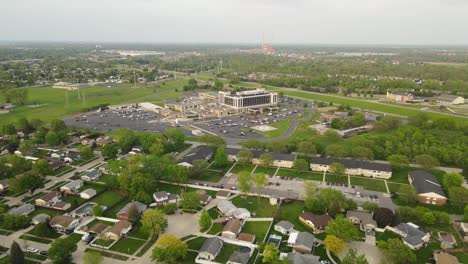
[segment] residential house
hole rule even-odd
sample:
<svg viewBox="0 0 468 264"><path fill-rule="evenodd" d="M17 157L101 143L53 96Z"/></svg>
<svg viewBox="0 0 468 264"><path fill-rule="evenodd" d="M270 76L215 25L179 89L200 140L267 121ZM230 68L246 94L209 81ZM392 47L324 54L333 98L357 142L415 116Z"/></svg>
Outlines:
<svg viewBox="0 0 468 264"><path fill-rule="evenodd" d="M377 228L377 224L375 220L374 221L373 216L372 214L367 212L359 211L348 210L346 214L346 218L354 224L359 225L360 229L360 230L364 231L369 230L373 230Z"/></svg>
<svg viewBox="0 0 468 264"><path fill-rule="evenodd" d="M293 248L293 251L296 252L303 254L309 254L312 250L316 243L315 237L311 234L307 232L291 232L288 239L287 245Z"/></svg>
<svg viewBox="0 0 468 264"><path fill-rule="evenodd" d="M237 237L241 230L242 226L242 221L241 221L237 219L230 219L226 224L224 227L222 232L221 235L223 237L234 239Z"/></svg>
<svg viewBox="0 0 468 264"><path fill-rule="evenodd" d="M157 205L164 205L168 203L178 203L178 200L181 198L177 195L168 193L165 191L158 191L160 192L153 193L153 197Z"/></svg>
<svg viewBox="0 0 468 264"><path fill-rule="evenodd" d="M96 138L95 142L97 146L102 147L109 144L113 143L112 137L111 139L109 136L98 136L100 137Z"/></svg>
<svg viewBox="0 0 468 264"><path fill-rule="evenodd" d="M95 224L86 231L89 233L95 234L98 237L104 239L105 239L103 234L111 227L107 225L102 223L97 223Z"/></svg>
<svg viewBox="0 0 468 264"><path fill-rule="evenodd" d="M412 223L408 222L409 223L402 223L392 229L395 232L402 237L404 244L405 244L413 250L416 250L420 248L426 243L428 242L430 238L430 234L429 233L425 233L418 228L420 227Z"/></svg>
<svg viewBox="0 0 468 264"><path fill-rule="evenodd" d="M233 216L237 219L242 220L244 220L251 217L251 214L247 209L243 208L238 208L233 212Z"/></svg>
<svg viewBox="0 0 468 264"><path fill-rule="evenodd" d="M249 262L251 250L249 249L251 248L243 247L241 249L233 252L230 256L226 264L246 264Z"/></svg>
<svg viewBox="0 0 468 264"><path fill-rule="evenodd" d="M75 219L70 216L60 215L59 215L52 217L52 218L49 222L50 226L58 232L62 232L63 233L67 232L67 230L71 230L77 227L79 223L79 219Z"/></svg>
<svg viewBox="0 0 468 264"><path fill-rule="evenodd" d="M8 184L8 179L3 179L1 180L0 181L0 194L8 190L9 182Z"/></svg>
<svg viewBox="0 0 468 264"><path fill-rule="evenodd" d="M85 190L80 193L80 197L84 199L90 199L95 196L97 192L95 191L97 190L91 189L87 189Z"/></svg>
<svg viewBox="0 0 468 264"><path fill-rule="evenodd" d="M133 206L135 206L139 214L142 214L145 210L146 212L147 207L146 205L142 203L137 201L134 201L127 204L121 209L118 211L116 215L117 219L124 220L128 220L128 216L130 208Z"/></svg>
<svg viewBox="0 0 468 264"><path fill-rule="evenodd" d="M53 158L69 163L80 160L80 153L75 151L65 151L67 152L61 151L53 151L50 155L51 158Z"/></svg>
<svg viewBox="0 0 468 264"><path fill-rule="evenodd" d="M83 181L81 180L75 180L68 183L63 186L60 187L60 191L65 193L68 194L75 194L79 192L79 190L83 185Z"/></svg>
<svg viewBox="0 0 468 264"><path fill-rule="evenodd" d="M289 252L285 257L288 259L289 263L294 264L320 264L323 262L320 262L320 257L315 255L307 254L302 254L295 252Z"/></svg>
<svg viewBox="0 0 468 264"><path fill-rule="evenodd" d="M329 224L327 223L333 219L328 215L316 215L310 212L305 212L301 214L300 213L299 220L314 230L314 233L320 233L324 231L326 226Z"/></svg>
<svg viewBox="0 0 468 264"><path fill-rule="evenodd" d="M81 180L86 181L96 181L100 178L102 174L101 170L96 169L92 169L85 174L81 176Z"/></svg>
<svg viewBox="0 0 468 264"><path fill-rule="evenodd" d="M288 221L283 220L279 222L274 226L274 230L281 233L285 235L287 235L292 231L294 230L294 225Z"/></svg>
<svg viewBox="0 0 468 264"><path fill-rule="evenodd" d="M205 146L200 146L191 151L190 153L186 155L179 161L178 165L182 165L187 167L191 167L194 160L203 160L208 161L213 157L214 153L213 149L209 147Z"/></svg>
<svg viewBox="0 0 468 264"><path fill-rule="evenodd" d="M36 225L42 223L46 223L50 218L50 216L46 214L42 213L37 215L32 218L31 223L32 225Z"/></svg>
<svg viewBox="0 0 468 264"><path fill-rule="evenodd" d="M270 154L273 158L273 163L272 165L276 167L291 168L293 167L293 164L296 159L296 155L294 154L275 153L271 152L267 152L259 150L250 150L253 154L252 164L257 165L261 164L260 163L260 156L263 154ZM240 150L242 149L228 148L225 150L229 160L235 162L237 161L237 155Z"/></svg>
<svg viewBox="0 0 468 264"><path fill-rule="evenodd" d="M217 237L211 237L207 239L206 240L200 249L197 258L205 260L214 261L220 252L223 246L223 240Z"/></svg>
<svg viewBox="0 0 468 264"><path fill-rule="evenodd" d="M465 103L465 99L463 97L454 95L444 94L442 94L434 98L437 103L445 105L454 105L463 104Z"/></svg>
<svg viewBox="0 0 468 264"><path fill-rule="evenodd" d="M132 224L128 221L125 220L121 220L115 224L110 228L103 234L103 239L116 241L125 236L131 230L132 226Z"/></svg>
<svg viewBox="0 0 468 264"><path fill-rule="evenodd" d="M71 206L71 204L60 200L56 203L50 206L50 207L55 209L64 211L69 209Z"/></svg>
<svg viewBox="0 0 468 264"><path fill-rule="evenodd" d="M13 215L18 215L16 216L23 215L28 215L34 211L35 209L34 205L30 204L24 204L20 206L12 209L8 211L8 214Z"/></svg>
<svg viewBox="0 0 468 264"><path fill-rule="evenodd" d="M227 200L220 200L219 202L218 200L217 208L219 211L219 212L225 216L231 216L237 208L231 201Z"/></svg>
<svg viewBox="0 0 468 264"><path fill-rule="evenodd" d="M143 148L140 146L135 146L127 153L130 155L134 155L141 154L143 152Z"/></svg>
<svg viewBox="0 0 468 264"><path fill-rule="evenodd" d="M210 195L206 194L202 194L198 195L200 196L200 202L202 205L206 205L210 203L212 201L212 197Z"/></svg>
<svg viewBox="0 0 468 264"><path fill-rule="evenodd" d="M457 258L457 257L454 256L444 252L434 252L433 257L434 255L435 264L460 264L460 263Z"/></svg>
<svg viewBox="0 0 468 264"><path fill-rule="evenodd" d="M415 189L418 196L419 202L425 204L442 205L446 204L447 198L442 188L437 179L433 174L420 170L418 170L409 172L408 177L409 182Z"/></svg>
<svg viewBox="0 0 468 264"><path fill-rule="evenodd" d="M53 191L48 193L47 193L36 199L35 200L35 204L38 206L48 207L60 201L59 198L60 193Z"/></svg>
<svg viewBox="0 0 468 264"><path fill-rule="evenodd" d="M345 166L345 174L352 175L369 177L376 178L387 179L391 178L392 174L392 170L390 165L386 164L356 160L343 158L333 158L313 157L311 160L310 167L312 171L330 172L330 165L333 163L339 163Z"/></svg>
<svg viewBox="0 0 468 264"><path fill-rule="evenodd" d="M230 192L226 190L219 190L218 192L217 190L216 197L218 199L226 199L230 197L231 196L231 192Z"/></svg>

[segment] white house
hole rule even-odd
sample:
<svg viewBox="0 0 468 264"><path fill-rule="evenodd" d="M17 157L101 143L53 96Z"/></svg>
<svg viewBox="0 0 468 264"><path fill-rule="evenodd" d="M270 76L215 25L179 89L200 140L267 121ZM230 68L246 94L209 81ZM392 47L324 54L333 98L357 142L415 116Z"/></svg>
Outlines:
<svg viewBox="0 0 468 264"><path fill-rule="evenodd" d="M60 187L60 191L62 192L69 193L77 193L79 190L83 185L83 181L81 180L76 180L72 181L63 186Z"/></svg>
<svg viewBox="0 0 468 264"><path fill-rule="evenodd" d="M90 199L95 196L97 192L95 191L97 190L91 189L87 189L85 190L80 193L80 197L84 199Z"/></svg>
<svg viewBox="0 0 468 264"><path fill-rule="evenodd" d="M227 200L220 200L217 205L218 210L224 215L227 216L232 216L232 215L237 208L235 205L233 205L231 201Z"/></svg>
<svg viewBox="0 0 468 264"><path fill-rule="evenodd" d="M283 220L279 222L274 226L274 230L281 233L285 235L287 235L291 232L294 231L294 225L288 221Z"/></svg>
<svg viewBox="0 0 468 264"><path fill-rule="evenodd" d="M67 230L71 230L77 227L79 223L79 219L75 219L70 216L61 215L57 215L52 218L49 223L51 227L57 231L58 232L66 232Z"/></svg>
<svg viewBox="0 0 468 264"><path fill-rule="evenodd" d="M244 220L251 217L251 214L247 209L243 208L238 208L233 212L233 216L237 219Z"/></svg>
<svg viewBox="0 0 468 264"><path fill-rule="evenodd" d="M20 206L12 209L9 212L8 210L8 214L13 215L28 215L34 211L35 209L34 205L30 204L24 204Z"/></svg>
<svg viewBox="0 0 468 264"><path fill-rule="evenodd" d="M86 181L97 181L100 177L102 174L101 170L93 169L92 169L82 176L81 175L81 180Z"/></svg>
<svg viewBox="0 0 468 264"><path fill-rule="evenodd" d="M198 254L197 259L201 259L210 261L214 261L220 252L223 246L223 240L217 237L211 237L207 239L206 240L200 249Z"/></svg>

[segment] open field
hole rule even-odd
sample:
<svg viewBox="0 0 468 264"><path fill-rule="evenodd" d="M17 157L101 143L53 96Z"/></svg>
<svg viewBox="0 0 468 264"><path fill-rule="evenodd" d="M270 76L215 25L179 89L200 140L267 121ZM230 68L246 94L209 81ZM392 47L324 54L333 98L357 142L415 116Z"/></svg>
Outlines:
<svg viewBox="0 0 468 264"><path fill-rule="evenodd" d="M114 87L93 87L81 89L82 99L78 99L78 91L68 91L63 89L47 88L20 88L28 91L27 105L18 107L11 113L3 114L0 120L0 125L2 125L14 122L23 117L30 119L37 118L48 121L54 118L59 118L66 115L81 112L86 108L103 104L117 104L160 100L168 98L178 98L183 92L176 92L175 89L182 91L181 87L188 81L184 80L177 80L175 81L167 81L163 84L155 91L153 85L139 85L135 88L129 84L124 84ZM0 94L0 102L5 101ZM29 105L35 105L38 107L32 107Z"/></svg>
<svg viewBox="0 0 468 264"><path fill-rule="evenodd" d="M319 94L301 91L293 91L289 89L285 89L274 87L268 87L269 90L278 91L282 91L285 95L303 98L307 99L318 100L327 102L331 102L339 104L346 104L350 106L393 114L407 116L411 116L415 115L420 112L424 112L428 114L429 117L434 118L447 117L448 115L430 112L426 112L421 110L384 104L379 103L366 100L353 99L339 96L334 96L323 94ZM456 120L462 121L466 121L466 118L454 116L449 116Z"/></svg>

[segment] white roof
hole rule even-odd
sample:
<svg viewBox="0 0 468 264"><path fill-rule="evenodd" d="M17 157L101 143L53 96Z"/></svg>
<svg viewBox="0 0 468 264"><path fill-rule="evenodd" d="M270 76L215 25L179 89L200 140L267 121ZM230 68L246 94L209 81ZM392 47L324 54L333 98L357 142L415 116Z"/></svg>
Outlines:
<svg viewBox="0 0 468 264"><path fill-rule="evenodd" d="M247 209L243 208L237 208L236 210L235 208L234 214L233 212L234 217L238 219L245 218L249 218L251 215L249 211Z"/></svg>
<svg viewBox="0 0 468 264"><path fill-rule="evenodd" d="M286 243L291 244L295 244L296 241L299 234L299 232L294 232L290 233L288 240L288 242Z"/></svg>
<svg viewBox="0 0 468 264"><path fill-rule="evenodd" d="M87 189L83 191L79 194L87 194L88 196L92 196L96 195L97 191L96 193L96 190L92 189Z"/></svg>
<svg viewBox="0 0 468 264"><path fill-rule="evenodd" d="M237 209L238 208L234 205L233 205L231 201L225 200L220 200L217 205L218 209L224 214L232 213L233 211Z"/></svg>
<svg viewBox="0 0 468 264"><path fill-rule="evenodd" d="M178 165L186 167L192 167L192 165L190 163L186 162L181 162L176 165Z"/></svg>

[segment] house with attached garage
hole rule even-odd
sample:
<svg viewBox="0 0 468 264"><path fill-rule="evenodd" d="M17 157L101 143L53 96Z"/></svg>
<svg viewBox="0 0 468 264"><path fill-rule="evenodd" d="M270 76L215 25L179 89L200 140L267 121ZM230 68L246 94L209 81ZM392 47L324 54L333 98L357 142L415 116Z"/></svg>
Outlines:
<svg viewBox="0 0 468 264"><path fill-rule="evenodd" d="M196 263L201 263L197 261L198 259L203 260L214 261L219 254L221 250L223 247L223 240L217 237L211 237L207 239L206 240L200 249L197 258Z"/></svg>
<svg viewBox="0 0 468 264"><path fill-rule="evenodd" d="M58 216L54 216L49 222L49 225L58 232L62 232L63 233L67 232L67 230L72 230L77 227L79 223L79 219L75 219L70 216L60 215L56 215Z"/></svg>
<svg viewBox="0 0 468 264"><path fill-rule="evenodd" d="M96 169L92 169L85 174L81 176L81 180L86 181L96 181L100 178L102 174L101 170Z"/></svg>
<svg viewBox="0 0 468 264"><path fill-rule="evenodd" d="M251 250L250 248L246 247L242 247L241 249L233 252L230 256L226 264L248 264L250 258Z"/></svg>
<svg viewBox="0 0 468 264"><path fill-rule="evenodd" d="M97 192L95 191L97 190L91 189L87 189L81 192L80 193L80 197L84 199L90 199L95 196Z"/></svg>
<svg viewBox="0 0 468 264"><path fill-rule="evenodd" d="M124 220L120 220L120 221L116 223L103 234L103 238L107 240L112 240L116 241L123 237L127 235L127 234L132 228L132 224L128 221Z"/></svg>
<svg viewBox="0 0 468 264"><path fill-rule="evenodd" d="M234 239L238 236L242 228L243 222L239 220L235 219L230 219L226 224L224 227L222 232L221 235L223 237Z"/></svg>
<svg viewBox="0 0 468 264"><path fill-rule="evenodd" d="M419 229L419 226L416 225L410 222L406 223L402 223L393 228L388 229L390 230L401 236L404 243L406 245L412 249L412 250L416 250L419 249L429 242L430 237L430 233L426 233Z"/></svg>
<svg viewBox="0 0 468 264"><path fill-rule="evenodd" d="M345 166L345 174L357 176L362 176L374 178L389 179L392 175L392 169L390 165L373 162L364 161L351 159L338 158L313 157L310 162L310 167L312 171L331 172L330 165L334 163L339 163Z"/></svg>
<svg viewBox="0 0 468 264"><path fill-rule="evenodd" d="M153 193L153 198L158 206L160 205L164 205L170 203L178 203L178 201L180 197L177 195L168 193L165 191L161 191Z"/></svg>
<svg viewBox="0 0 468 264"><path fill-rule="evenodd" d="M28 215L34 211L35 209L34 205L30 204L24 204L20 206L9 210L7 214L14 215Z"/></svg>
<svg viewBox="0 0 468 264"><path fill-rule="evenodd" d="M325 228L332 219L329 215L316 215L310 212L305 212L301 214L300 213L299 220L314 230L314 233L320 233L324 232Z"/></svg>
<svg viewBox="0 0 468 264"><path fill-rule="evenodd" d="M43 195L35 200L35 204L39 206L47 207L52 205L60 201L59 198L60 194L57 192L53 191Z"/></svg>
<svg viewBox="0 0 468 264"><path fill-rule="evenodd" d="M285 235L287 235L292 231L294 230L294 225L288 221L283 220L279 222L274 226L274 230L281 233Z"/></svg>
<svg viewBox="0 0 468 264"><path fill-rule="evenodd" d="M359 211L348 210L346 213L346 218L354 224L359 225L361 231L371 230L375 230L377 227L377 222L373 219L373 215L372 214L367 212Z"/></svg>
<svg viewBox="0 0 468 264"><path fill-rule="evenodd" d="M79 192L79 190L83 185L83 181L81 180L75 180L68 183L63 186L60 187L60 191L65 193L68 194L75 194Z"/></svg>
<svg viewBox="0 0 468 264"><path fill-rule="evenodd" d="M308 254L313 251L312 250L318 243L313 235L307 232L291 232L289 236L287 243L288 246L292 247L294 252L297 252L303 254Z"/></svg>
<svg viewBox="0 0 468 264"><path fill-rule="evenodd" d="M432 174L425 171L419 170L409 172L408 176L408 180L410 184L414 187L418 196L418 202L425 204L442 205L446 205L447 197L444 192L436 177Z"/></svg>
<svg viewBox="0 0 468 264"><path fill-rule="evenodd" d="M141 214L143 214L145 210L146 212L147 207L146 205L142 203L137 201L134 201L127 204L121 209L117 212L116 217L117 219L124 220L128 220L128 218L129 212L132 206L135 206L138 213Z"/></svg>

